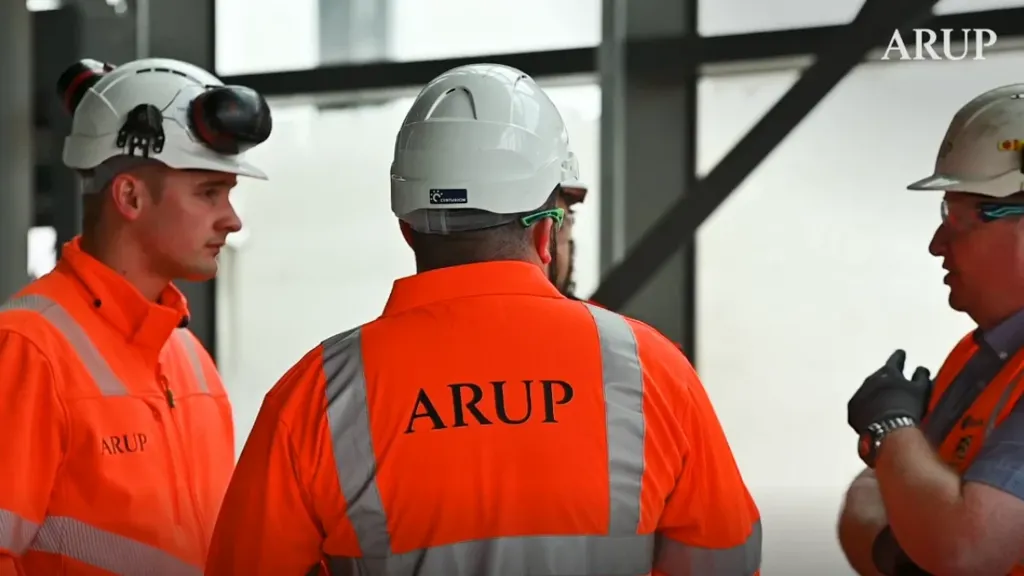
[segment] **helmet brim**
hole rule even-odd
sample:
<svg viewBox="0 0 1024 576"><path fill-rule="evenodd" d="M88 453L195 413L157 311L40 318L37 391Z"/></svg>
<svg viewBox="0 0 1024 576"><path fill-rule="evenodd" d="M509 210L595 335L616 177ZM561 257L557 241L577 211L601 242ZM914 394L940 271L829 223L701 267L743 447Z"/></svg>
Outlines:
<svg viewBox="0 0 1024 576"><path fill-rule="evenodd" d="M907 190L922 191L934 191L957 190L961 187L967 184L964 180L938 174L934 174L924 178L913 182L907 186Z"/></svg>

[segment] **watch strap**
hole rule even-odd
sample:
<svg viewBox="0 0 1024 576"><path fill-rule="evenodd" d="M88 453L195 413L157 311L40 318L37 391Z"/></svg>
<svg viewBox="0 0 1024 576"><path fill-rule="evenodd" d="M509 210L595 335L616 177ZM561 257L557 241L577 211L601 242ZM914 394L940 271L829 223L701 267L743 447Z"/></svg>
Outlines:
<svg viewBox="0 0 1024 576"><path fill-rule="evenodd" d="M897 416L899 417L888 418L869 425L868 430L872 437L877 448L883 438L890 433L896 430L908 427L913 427L918 424L913 418L906 416Z"/></svg>

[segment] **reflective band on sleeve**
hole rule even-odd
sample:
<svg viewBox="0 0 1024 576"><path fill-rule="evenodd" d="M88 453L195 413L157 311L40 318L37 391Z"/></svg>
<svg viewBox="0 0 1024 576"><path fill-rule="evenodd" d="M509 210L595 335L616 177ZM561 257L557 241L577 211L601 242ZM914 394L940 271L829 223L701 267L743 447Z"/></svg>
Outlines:
<svg viewBox="0 0 1024 576"><path fill-rule="evenodd" d="M203 572L201 568L189 564L159 549L125 537L98 529L75 519L64 517L48 517L41 526L30 550L54 554L74 559L87 565L105 570L121 576L201 576Z"/></svg>
<svg viewBox="0 0 1024 576"><path fill-rule="evenodd" d="M11 511L0 509L0 548L6 548L19 557L30 550L58 555L76 560L92 567L99 568L121 576L202 576L202 569L187 563L159 549L119 535L101 530L75 519L64 517L47 517L42 525L27 520Z"/></svg>
<svg viewBox="0 0 1024 576"><path fill-rule="evenodd" d="M360 328L336 336L323 343L323 368L326 380L327 414L340 488L346 502L348 516L354 528L362 552L365 556L381 558L390 555L391 549L386 517L376 480L376 461L372 442L366 393L366 383L363 365Z"/></svg>
<svg viewBox="0 0 1024 576"><path fill-rule="evenodd" d="M327 402L327 414L340 487L362 552L362 558L331 558L332 574L358 574L362 576L412 576L438 574L449 576L475 576L531 573L541 575L592 574L648 574L654 562L654 536L637 534L640 518L640 497L644 451L643 382L635 335L627 320L613 312L587 305L598 329L601 353L610 486L608 535L513 537L468 541L397 554L391 550L387 519L375 478L376 464L370 427L360 330L355 329L329 339L322 344Z"/></svg>
<svg viewBox="0 0 1024 576"><path fill-rule="evenodd" d="M380 559L330 557L327 562L332 576L507 576L528 574L532 576L594 575L639 576L649 574L652 565L654 538L648 535L626 536L557 536L511 537L470 541L393 555Z"/></svg>
<svg viewBox="0 0 1024 576"><path fill-rule="evenodd" d="M48 321L56 330L60 332L73 349L89 374L104 396L118 396L127 395L127 390L100 353L84 330L60 305L46 297L38 295L27 295L10 301L0 306L0 313L11 310L23 310L37 312Z"/></svg>
<svg viewBox="0 0 1024 576"><path fill-rule="evenodd" d="M759 570L761 562L762 539L761 522L757 521L745 543L731 548L713 549L690 546L664 537L658 539L658 554L656 568L668 576L752 576Z"/></svg>
<svg viewBox="0 0 1024 576"><path fill-rule="evenodd" d="M29 547L39 528L39 524L28 520L10 510L0 509L0 547L8 550L17 556L23 554Z"/></svg>
<svg viewBox="0 0 1024 576"><path fill-rule="evenodd" d="M175 330L176 335L183 344L190 361L198 388L203 393L209 393L209 389L196 341L187 328L180 328Z"/></svg>

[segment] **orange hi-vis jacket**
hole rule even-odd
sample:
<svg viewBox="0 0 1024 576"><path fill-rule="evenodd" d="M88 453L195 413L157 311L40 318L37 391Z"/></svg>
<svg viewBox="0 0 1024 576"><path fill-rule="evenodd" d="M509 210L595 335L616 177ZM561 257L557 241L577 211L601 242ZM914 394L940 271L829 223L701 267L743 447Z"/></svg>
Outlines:
<svg viewBox="0 0 1024 576"><path fill-rule="evenodd" d="M1004 421L1024 394L1024 350L1009 359L998 374L960 417L950 433L943 439L938 451L940 458L963 475L975 460L986 439L998 425ZM952 351L936 376L930 400L929 413L933 412L945 393L979 348L972 332L963 338ZM1010 574L1014 576L1024 576L1024 564L1018 564ZM985 425L970 425L979 422Z"/></svg>
<svg viewBox="0 0 1024 576"><path fill-rule="evenodd" d="M139 575L182 576L201 574L217 513L234 464L232 411L212 360L187 328L186 301L176 289L168 286L158 304L149 302L127 280L82 251L77 239L67 244L56 270L34 282L0 308L0 424L3 447L0 454L0 575L47 576Z"/></svg>
<svg viewBox="0 0 1024 576"><path fill-rule="evenodd" d="M759 572L761 538L759 513L744 484L714 410L695 372L680 351L651 327L561 295L536 266L515 262L492 262L440 269L397 280L381 318L325 341L296 364L267 395L227 493L208 557L207 575L301 576L322 564L328 573L373 576L477 576L633 574L750 576ZM566 356L565 336L577 345Z"/></svg>

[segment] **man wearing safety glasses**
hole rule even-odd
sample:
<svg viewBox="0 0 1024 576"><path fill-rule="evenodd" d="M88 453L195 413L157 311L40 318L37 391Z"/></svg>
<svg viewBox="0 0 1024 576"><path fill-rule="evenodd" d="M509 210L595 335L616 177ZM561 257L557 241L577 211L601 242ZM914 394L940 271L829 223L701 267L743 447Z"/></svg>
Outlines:
<svg viewBox="0 0 1024 576"><path fill-rule="evenodd" d="M555 249L552 253L552 261L549 265L548 270L549 278L562 294L570 298L578 299L575 290L574 268L575 262L575 245L573 237L573 227L575 219L573 210L575 206L584 202L589 188L581 182L561 185L556 195L556 207L564 211L565 217L562 225L554 231L555 239Z"/></svg>
<svg viewBox="0 0 1024 576"><path fill-rule="evenodd" d="M852 566L861 574L936 574L981 575L1024 574L1024 435L1024 330L1024 167L1022 153L1024 134L1024 83L987 91L964 106L954 117L938 153L935 174L908 186L912 190L944 191L941 221L928 250L943 261L951 308L968 314L979 326L957 344L933 380L928 370L919 366L908 381L904 374L905 352L897 350L883 367L867 378L848 404L848 422L860 436L859 453L868 467L850 486L839 524L839 539Z"/></svg>

